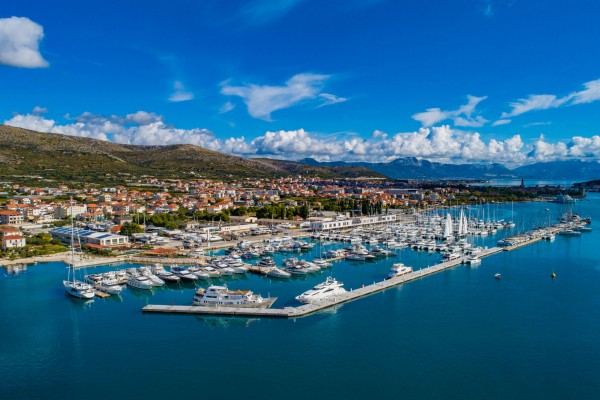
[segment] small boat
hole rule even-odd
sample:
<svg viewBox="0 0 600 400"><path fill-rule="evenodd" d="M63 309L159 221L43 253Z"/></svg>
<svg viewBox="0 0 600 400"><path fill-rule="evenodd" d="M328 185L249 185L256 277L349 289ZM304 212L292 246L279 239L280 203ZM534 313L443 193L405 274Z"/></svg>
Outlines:
<svg viewBox="0 0 600 400"><path fill-rule="evenodd" d="M553 271L551 274L551 278L553 279L556 278L556 275Z"/></svg>
<svg viewBox="0 0 600 400"><path fill-rule="evenodd" d="M494 275L495 279L499 279L497 280L501 279L501 274L499 273L497 273Z"/></svg>
<svg viewBox="0 0 600 400"><path fill-rule="evenodd" d="M286 279L291 277L291 273L279 268L275 267L272 268L272 269L268 271L267 276L278 278Z"/></svg>
<svg viewBox="0 0 600 400"><path fill-rule="evenodd" d="M570 229L566 229L568 230L561 231L559 234L563 236L580 236L581 234L581 232Z"/></svg>
<svg viewBox="0 0 600 400"><path fill-rule="evenodd" d="M202 271L206 273L211 278L219 278L222 276L221 272L220 272L214 268L209 266L202 268Z"/></svg>
<svg viewBox="0 0 600 400"><path fill-rule="evenodd" d="M171 268L171 272L180 278L181 280L186 281L195 281L198 279L197 276L191 273L186 269L179 266L174 266Z"/></svg>

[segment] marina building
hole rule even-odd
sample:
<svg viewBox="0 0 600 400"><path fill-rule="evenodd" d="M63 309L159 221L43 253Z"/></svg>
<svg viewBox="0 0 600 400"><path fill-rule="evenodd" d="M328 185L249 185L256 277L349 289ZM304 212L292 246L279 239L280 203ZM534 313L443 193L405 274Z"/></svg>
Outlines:
<svg viewBox="0 0 600 400"><path fill-rule="evenodd" d="M117 247L127 245L129 242L128 237L104 232L98 232L86 229L74 228L73 233L76 243L78 240L83 244L87 244L110 247ZM65 243L70 243L72 231L71 227L62 227L51 230L50 233L52 237L60 240Z"/></svg>
<svg viewBox="0 0 600 400"><path fill-rule="evenodd" d="M318 221L312 221L310 225L312 231L324 231L342 229L349 229L359 227L375 226L388 223L392 223L396 221L396 215L380 215L378 216L374 216L354 218L325 219Z"/></svg>

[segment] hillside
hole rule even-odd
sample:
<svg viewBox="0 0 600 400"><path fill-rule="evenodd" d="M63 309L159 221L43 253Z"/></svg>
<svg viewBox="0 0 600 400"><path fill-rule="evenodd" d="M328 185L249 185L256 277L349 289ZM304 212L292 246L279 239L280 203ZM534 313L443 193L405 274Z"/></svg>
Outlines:
<svg viewBox="0 0 600 400"><path fill-rule="evenodd" d="M298 163L265 159L247 159L212 151L196 146L187 144L163 146L146 146L124 145L88 138L76 137L58 134L50 134L0 125L0 177L21 176L39 176L52 179L91 182L105 181L117 175L130 174L138 176L149 175L160 177L202 177L211 178L278 177L302 174L327 178L336 178L380 175L364 168L331 168L324 166L304 166Z"/></svg>

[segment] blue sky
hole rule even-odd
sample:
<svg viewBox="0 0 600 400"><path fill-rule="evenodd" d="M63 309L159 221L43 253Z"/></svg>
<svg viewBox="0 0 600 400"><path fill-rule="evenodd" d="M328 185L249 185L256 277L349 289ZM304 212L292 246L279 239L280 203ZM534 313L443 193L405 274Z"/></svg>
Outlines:
<svg viewBox="0 0 600 400"><path fill-rule="evenodd" d="M53 4L46 1L8 2L0 11L0 122L29 128L138 144L194 143L208 148L248 156L386 161L401 156L416 156L450 162L497 161L514 165L558 159L577 158L598 161L600 155L600 54L598 50L600 3L592 1L469 0L455 1L342 1L290 0L210 1L107 1L100 3L63 1Z"/></svg>

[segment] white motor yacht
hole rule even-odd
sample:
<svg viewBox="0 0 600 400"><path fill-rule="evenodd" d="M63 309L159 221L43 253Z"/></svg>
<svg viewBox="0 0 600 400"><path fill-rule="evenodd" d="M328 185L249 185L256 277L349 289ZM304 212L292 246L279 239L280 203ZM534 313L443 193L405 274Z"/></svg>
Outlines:
<svg viewBox="0 0 600 400"><path fill-rule="evenodd" d="M96 289L102 292L112 295L118 295L122 292L123 288L123 287L119 285L115 279L109 278L105 278L107 279L103 279L100 283L96 285Z"/></svg>
<svg viewBox="0 0 600 400"><path fill-rule="evenodd" d="M210 278L220 278L222 275L222 273L216 269L210 266L208 266L202 268L202 271L208 274Z"/></svg>
<svg viewBox="0 0 600 400"><path fill-rule="evenodd" d="M153 286L157 287L164 286L165 282L157 276L152 273L150 269L150 268L144 266L139 268L139 273L140 271L141 275L145 276L149 279Z"/></svg>
<svg viewBox="0 0 600 400"><path fill-rule="evenodd" d="M413 272L413 268L405 266L403 263L394 263L392 267L388 273L386 277L386 279L390 279L399 276L412 272Z"/></svg>
<svg viewBox="0 0 600 400"><path fill-rule="evenodd" d="M199 278L196 275L190 272L186 269L182 267L178 266L174 266L172 267L171 268L171 272L180 278L181 280L186 281L195 281Z"/></svg>
<svg viewBox="0 0 600 400"><path fill-rule="evenodd" d="M152 268L152 272L161 279L166 282L176 283L180 282L181 278L171 272L165 270L163 266L161 264L157 264Z"/></svg>
<svg viewBox="0 0 600 400"><path fill-rule="evenodd" d="M253 294L253 292L248 290L230 290L225 286L210 285L207 289L201 288L195 293L193 304L195 306L208 306L231 307L249 307L268 308L275 302L276 298L263 298L262 296Z"/></svg>
<svg viewBox="0 0 600 400"><path fill-rule="evenodd" d="M307 291L296 297L296 301L297 300L304 304L318 302L318 301L333 297L347 292L343 287L343 283L339 282L332 277L328 277L326 281L322 283L317 285L312 289Z"/></svg>
<svg viewBox="0 0 600 400"><path fill-rule="evenodd" d="M138 289L149 290L154 286L153 284L148 277L141 275L137 276L132 274L128 276L127 285Z"/></svg>
<svg viewBox="0 0 600 400"><path fill-rule="evenodd" d="M271 277L277 278L281 278L285 279L291 277L291 273L279 268L275 267L274 267L268 271L267 275Z"/></svg>

